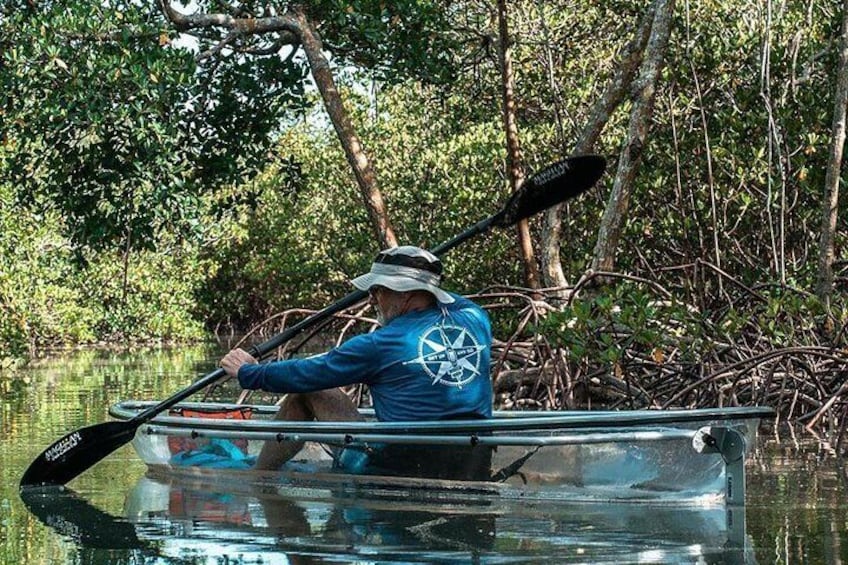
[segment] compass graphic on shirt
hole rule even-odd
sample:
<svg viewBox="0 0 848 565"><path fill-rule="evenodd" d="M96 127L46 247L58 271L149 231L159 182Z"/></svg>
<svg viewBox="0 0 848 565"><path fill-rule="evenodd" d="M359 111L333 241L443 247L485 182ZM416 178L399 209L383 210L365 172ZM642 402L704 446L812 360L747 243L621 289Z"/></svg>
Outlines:
<svg viewBox="0 0 848 565"><path fill-rule="evenodd" d="M421 364L425 372L432 380L433 385L438 383L446 386L461 387L471 381L480 374L479 370L481 351L485 348L478 343L474 336L465 329L454 325L439 325L431 327L420 339L418 346L419 357L403 364L417 363Z"/></svg>

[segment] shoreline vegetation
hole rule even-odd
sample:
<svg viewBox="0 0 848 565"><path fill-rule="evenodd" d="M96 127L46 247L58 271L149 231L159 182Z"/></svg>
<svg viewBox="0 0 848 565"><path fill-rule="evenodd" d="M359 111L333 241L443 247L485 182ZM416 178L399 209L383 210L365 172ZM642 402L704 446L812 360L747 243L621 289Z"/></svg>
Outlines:
<svg viewBox="0 0 848 565"><path fill-rule="evenodd" d="M491 311L499 338L494 380L500 405L541 408L702 406L762 403L776 408L779 418L831 436L841 450L848 425L846 210L839 206L848 101L848 8L842 0L802 3L720 0L708 3L626 0L592 2L575 11L573 2L536 0L282 3L265 11L248 4L230 13L221 2L139 2L69 0L61 2L13 2L0 10L0 306L0 359L24 359L61 344L192 342L229 327L244 331L267 319L267 331L347 294L351 277L366 270L376 252L396 242L432 248L496 211L530 174L573 154L603 155L608 169L593 190L512 229L485 234L445 257L448 289L477 296ZM318 339L331 341L364 321L364 309L323 329Z"/></svg>
<svg viewBox="0 0 848 565"><path fill-rule="evenodd" d="M848 345L848 332L832 311L828 314L811 293L776 285L747 286L716 270L692 264L662 271L667 275L660 281L620 273L587 271L574 286L547 289L495 286L467 295L489 311L495 332L491 374L497 408L535 410L648 409L762 405L775 408L774 430L784 423L803 427L814 436L828 439L837 452L845 452L848 441L848 360L844 353ZM308 308L292 308L272 315L244 333L209 332L187 340L161 339L102 341L40 348L35 359L80 350L129 350L162 347L174 348L189 344L215 341L228 347L264 340L316 311ZM272 357L281 358L326 349L352 335L374 329L376 322L367 304L362 303L280 348ZM236 401L231 385L205 393L223 401ZM367 389L358 385L347 392L367 405ZM5 358L4 368L13 369L24 361Z"/></svg>
<svg viewBox="0 0 848 565"><path fill-rule="evenodd" d="M492 287L468 296L482 304L492 317L495 330L492 373L496 407L547 410L582 409L650 409L764 405L775 409L774 429L786 423L802 426L815 435L830 438L837 451L845 449L848 399L846 326L833 326L834 320L808 292L772 285L750 287L724 277L724 288L712 270L701 271L702 284L694 285L691 276L698 273L695 264L671 270L679 278L658 282L618 273L586 273L575 286L541 290L512 287ZM316 332L309 332L276 352L276 358L285 358L305 350L319 350L361 331L368 331L376 323L364 305L339 316ZM256 325L241 341L245 342L276 333L314 311L291 308ZM361 385L348 391L356 399L368 398ZM596 286L597 279L606 279L608 287Z"/></svg>

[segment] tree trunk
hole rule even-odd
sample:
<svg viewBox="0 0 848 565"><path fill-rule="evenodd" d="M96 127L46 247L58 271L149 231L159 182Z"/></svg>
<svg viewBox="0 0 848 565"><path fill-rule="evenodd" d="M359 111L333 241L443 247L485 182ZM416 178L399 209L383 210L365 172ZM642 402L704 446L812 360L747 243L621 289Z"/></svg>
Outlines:
<svg viewBox="0 0 848 565"><path fill-rule="evenodd" d="M376 237L383 248L396 246L397 242L373 168L345 109L323 50L321 39L304 13L296 8L280 15L256 18L250 17L238 17L228 14L183 14L172 7L169 0L158 0L162 11L178 30L186 32L194 29L221 28L230 30L230 35L208 53L214 54L227 45L229 39L240 34L255 35L269 33L278 34L280 45L302 46L306 54L312 75L322 97L324 104L358 184Z"/></svg>
<svg viewBox="0 0 848 565"><path fill-rule="evenodd" d="M596 271L614 271L616 254L631 196L633 185L643 153L654 105L656 85L664 59L670 33L674 4L674 0L656 0L654 17L637 84L637 94L631 114L627 139L621 152L614 185L600 225L591 268Z"/></svg>
<svg viewBox="0 0 848 565"><path fill-rule="evenodd" d="M397 240L386 211L385 204L369 159L356 133L340 96L327 60L323 53L322 42L304 13L296 12L295 17L299 24L301 41L308 60L313 77L319 90L338 137L343 147L348 161L353 170L374 230L380 244L384 248L397 246Z"/></svg>
<svg viewBox="0 0 848 565"><path fill-rule="evenodd" d="M499 56L502 80L503 118L506 140L506 150L507 178L512 192L517 192L524 180L524 175L515 112L516 106L514 96L514 80L510 50L510 42L507 19L506 0L498 0L497 4L498 12L499 36ZM528 288L535 289L540 288L538 267L536 262L528 220L524 219L517 224L519 246L521 258L524 267L525 283Z"/></svg>
<svg viewBox="0 0 848 565"><path fill-rule="evenodd" d="M590 153L614 110L622 103L630 88L637 70L642 61L643 55L650 34L654 11L651 5L642 17L634 36L625 48L622 58L604 93L595 103L589 113L589 117L574 147L573 154L577 155ZM558 205L546 210L542 233L542 248L541 253L542 269L545 287L565 287L568 283L563 272L561 256L562 216L563 205Z"/></svg>
<svg viewBox="0 0 848 565"><path fill-rule="evenodd" d="M843 17L840 42L839 65L837 70L831 145L826 174L819 256L817 294L824 303L829 305L832 291L833 279L834 244L838 215L838 202L843 150L846 137L846 106L848 106L848 0L844 0Z"/></svg>

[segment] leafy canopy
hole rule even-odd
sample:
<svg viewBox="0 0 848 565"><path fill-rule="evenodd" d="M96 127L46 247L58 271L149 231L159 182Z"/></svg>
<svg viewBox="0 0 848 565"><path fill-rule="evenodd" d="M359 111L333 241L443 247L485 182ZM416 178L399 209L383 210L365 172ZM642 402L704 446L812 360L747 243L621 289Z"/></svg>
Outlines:
<svg viewBox="0 0 848 565"><path fill-rule="evenodd" d="M300 99L304 68L288 60L246 62L238 57L225 57L206 67L197 67L192 51L174 45L175 36L157 10L124 0L85 2L60 0L11 8L0 22L0 105L4 124L4 150L0 156L0 179L17 188L20 201L38 209L58 209L63 216L68 233L77 248L106 249L117 245L127 249L153 249L162 231L185 235L198 225L201 193L222 184L236 182L265 165L281 108Z"/></svg>

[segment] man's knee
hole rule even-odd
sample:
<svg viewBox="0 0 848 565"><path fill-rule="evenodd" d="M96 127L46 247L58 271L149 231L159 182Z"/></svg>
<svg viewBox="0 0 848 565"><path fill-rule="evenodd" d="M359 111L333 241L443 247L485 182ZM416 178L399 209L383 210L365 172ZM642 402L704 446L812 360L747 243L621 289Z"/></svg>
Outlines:
<svg viewBox="0 0 848 565"><path fill-rule="evenodd" d="M337 421L358 420L362 419L353 401L340 389L330 389L306 393L288 393L281 403L277 418L281 420L314 420Z"/></svg>
<svg viewBox="0 0 848 565"><path fill-rule="evenodd" d="M305 395L304 402L308 402L310 409L316 420L337 421L352 421L361 419L357 407L347 394L342 389L328 389Z"/></svg>

